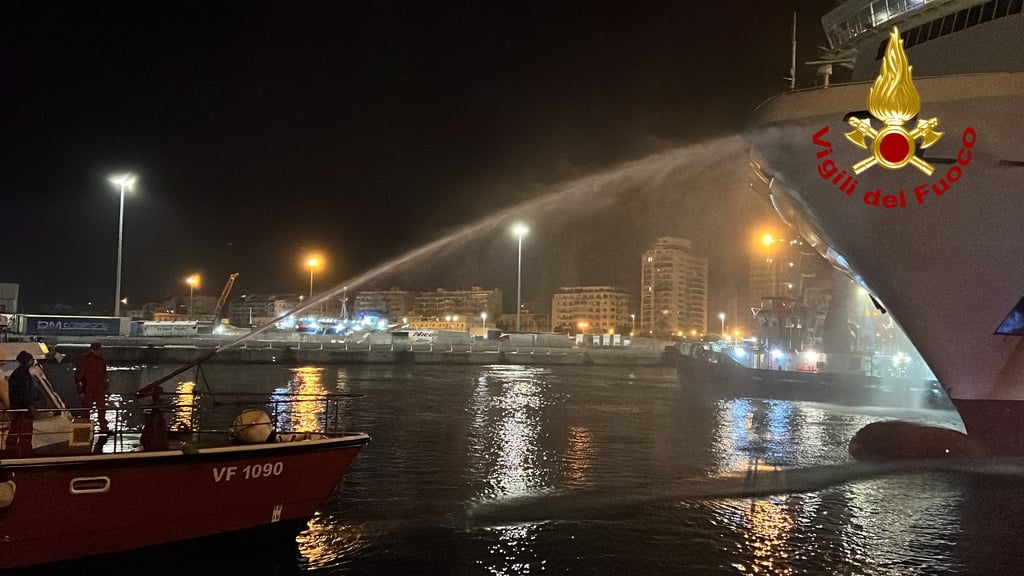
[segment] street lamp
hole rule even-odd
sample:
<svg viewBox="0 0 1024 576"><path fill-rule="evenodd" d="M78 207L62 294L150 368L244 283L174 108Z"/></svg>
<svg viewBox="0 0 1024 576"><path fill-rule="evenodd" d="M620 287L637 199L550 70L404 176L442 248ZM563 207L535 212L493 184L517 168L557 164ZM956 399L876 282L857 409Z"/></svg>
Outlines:
<svg viewBox="0 0 1024 576"><path fill-rule="evenodd" d="M486 328L487 311L483 312L482 311L480 315L482 322L482 328Z"/></svg>
<svg viewBox="0 0 1024 576"><path fill-rule="evenodd" d="M313 292L313 285L314 269L321 263L317 257L312 257L306 262L310 269L310 285L309 296L312 300Z"/></svg>
<svg viewBox="0 0 1024 576"><path fill-rule="evenodd" d="M516 322L516 330L521 331L521 297L522 243L523 236L528 233L528 228L522 224L516 224L513 229L513 233L517 235L518 239L518 263L517 286L517 299Z"/></svg>
<svg viewBox="0 0 1024 576"><path fill-rule="evenodd" d="M188 314L189 320L193 320L193 291L196 285L198 285L200 279L198 275L191 275L186 279L187 285L188 283L190 289Z"/></svg>
<svg viewBox="0 0 1024 576"><path fill-rule="evenodd" d="M120 311L121 299L120 295L121 287L122 254L123 238L124 204L125 191L133 188L137 179L136 176L130 173L126 173L109 177L108 181L118 186L120 191L118 238L116 277L114 316L120 316Z"/></svg>
<svg viewBox="0 0 1024 576"><path fill-rule="evenodd" d="M630 314L631 318L631 329L630 336L632 337L635 333L635 322L636 316L635 312Z"/></svg>
<svg viewBox="0 0 1024 576"><path fill-rule="evenodd" d="M769 272L771 285L770 290L770 296L774 296L775 294L776 275L775 268L772 256L772 250L775 240L771 234L765 234L762 238L762 243L768 248L768 257L766 261L769 268Z"/></svg>
<svg viewBox="0 0 1024 576"><path fill-rule="evenodd" d="M724 312L720 312L718 316L721 322L721 332L724 336L725 331L724 324L725 318L726 316Z"/></svg>

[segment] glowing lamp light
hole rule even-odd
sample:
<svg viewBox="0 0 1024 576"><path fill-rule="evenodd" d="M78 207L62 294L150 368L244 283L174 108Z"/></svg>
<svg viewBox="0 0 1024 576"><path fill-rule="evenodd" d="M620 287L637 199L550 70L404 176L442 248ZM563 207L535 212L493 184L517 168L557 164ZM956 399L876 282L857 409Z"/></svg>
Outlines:
<svg viewBox="0 0 1024 576"><path fill-rule="evenodd" d="M521 314L522 306L521 299L522 277L522 249L523 237L527 234L529 230L527 226L521 223L517 223L513 228L513 233L518 237L518 254L517 277L517 292L516 315L516 330L521 331Z"/></svg>
<svg viewBox="0 0 1024 576"><path fill-rule="evenodd" d="M137 178L133 173L123 173L125 174L115 175L108 178L109 182L119 187L120 193L118 228L117 263L116 269L115 292L114 316L120 316L121 296L122 257L123 247L124 200L126 191L130 191L134 188Z"/></svg>

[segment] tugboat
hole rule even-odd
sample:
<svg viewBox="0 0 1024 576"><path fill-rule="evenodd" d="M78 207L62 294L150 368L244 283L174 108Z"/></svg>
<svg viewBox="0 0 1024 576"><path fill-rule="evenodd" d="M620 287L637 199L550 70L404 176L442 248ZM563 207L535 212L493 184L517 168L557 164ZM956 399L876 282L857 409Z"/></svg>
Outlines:
<svg viewBox="0 0 1024 576"><path fill-rule="evenodd" d="M107 411L113 430L102 434L84 411L68 408L54 390L40 365L29 369L41 398L34 409L32 454L9 457L7 424L17 411L8 409L7 376L14 370L13 359L27 351L38 362L46 362L50 354L43 343L0 343L0 453L6 454L0 460L0 569L27 567L246 530L273 529L295 536L335 489L370 436L340 430L342 404L352 397L345 395L276 394L272 398L218 394L216 403L196 395L165 394L159 385L186 370L200 367L204 358L183 367L139 391L137 400ZM291 427L297 414L316 415L317 428ZM188 423L169 431L167 420Z"/></svg>

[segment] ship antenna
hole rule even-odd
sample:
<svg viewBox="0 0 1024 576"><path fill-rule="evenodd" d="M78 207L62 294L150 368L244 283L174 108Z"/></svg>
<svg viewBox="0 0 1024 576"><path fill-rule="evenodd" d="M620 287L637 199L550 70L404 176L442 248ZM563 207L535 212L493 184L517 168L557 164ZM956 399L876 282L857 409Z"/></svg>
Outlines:
<svg viewBox="0 0 1024 576"><path fill-rule="evenodd" d="M793 91L796 89L796 70L797 48L797 13L795 10L793 13L791 45L791 65L788 78L784 78L790 81L790 90Z"/></svg>

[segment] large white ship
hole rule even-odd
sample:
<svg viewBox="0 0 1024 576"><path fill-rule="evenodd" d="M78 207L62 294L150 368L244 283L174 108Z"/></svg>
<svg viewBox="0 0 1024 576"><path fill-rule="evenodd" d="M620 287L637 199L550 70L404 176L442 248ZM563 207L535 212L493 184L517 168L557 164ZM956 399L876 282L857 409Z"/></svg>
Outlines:
<svg viewBox="0 0 1024 576"><path fill-rule="evenodd" d="M906 332L958 409L969 437L993 454L1024 455L1024 39L1024 0L850 0L821 18L830 46L820 65L824 71L848 72L850 82L788 92L759 106L749 133L756 190L767 197L784 220L833 263L863 285Z"/></svg>

